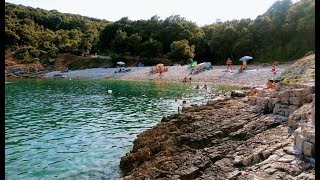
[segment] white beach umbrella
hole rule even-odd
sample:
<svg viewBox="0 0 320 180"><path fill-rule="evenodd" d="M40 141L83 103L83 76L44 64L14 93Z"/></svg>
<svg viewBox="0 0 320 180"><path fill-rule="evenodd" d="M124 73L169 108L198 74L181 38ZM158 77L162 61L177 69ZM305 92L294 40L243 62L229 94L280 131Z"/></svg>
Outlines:
<svg viewBox="0 0 320 180"><path fill-rule="evenodd" d="M118 65L125 65L125 63L121 61L117 62Z"/></svg>

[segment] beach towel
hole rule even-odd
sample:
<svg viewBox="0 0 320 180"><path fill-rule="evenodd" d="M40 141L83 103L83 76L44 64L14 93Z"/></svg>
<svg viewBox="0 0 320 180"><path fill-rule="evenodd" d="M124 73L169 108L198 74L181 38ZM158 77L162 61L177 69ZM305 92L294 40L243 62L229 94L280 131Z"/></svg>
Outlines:
<svg viewBox="0 0 320 180"><path fill-rule="evenodd" d="M285 76L277 75L279 76L277 76L274 78L272 79L276 82L278 82L284 80Z"/></svg>
<svg viewBox="0 0 320 180"><path fill-rule="evenodd" d="M248 71L258 71L260 69L247 69L249 70L245 70Z"/></svg>
<svg viewBox="0 0 320 180"><path fill-rule="evenodd" d="M188 68L190 69L198 67L197 66L197 61L193 61L189 66Z"/></svg>

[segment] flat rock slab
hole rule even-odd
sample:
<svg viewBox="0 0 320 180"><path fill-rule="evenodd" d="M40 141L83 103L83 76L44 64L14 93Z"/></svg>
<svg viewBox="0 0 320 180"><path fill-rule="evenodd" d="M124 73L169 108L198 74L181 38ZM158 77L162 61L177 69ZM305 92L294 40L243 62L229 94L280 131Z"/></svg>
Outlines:
<svg viewBox="0 0 320 180"><path fill-rule="evenodd" d="M293 161L293 159L294 161L296 157L293 155L285 155L277 160L279 161L277 162L284 162L288 163Z"/></svg>

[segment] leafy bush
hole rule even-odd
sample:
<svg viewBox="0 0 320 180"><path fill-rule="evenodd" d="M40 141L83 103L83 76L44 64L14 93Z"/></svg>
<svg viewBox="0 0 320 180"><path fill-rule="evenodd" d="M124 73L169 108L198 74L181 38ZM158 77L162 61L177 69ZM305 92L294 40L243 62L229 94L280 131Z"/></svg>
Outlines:
<svg viewBox="0 0 320 180"><path fill-rule="evenodd" d="M195 46L193 45L190 46L188 40L183 39L183 40L178 41L174 41L170 46L171 50L169 54L169 57L172 59L177 60L182 59L185 64L190 63L190 59L192 59L193 58L195 54L194 55L195 50Z"/></svg>
<svg viewBox="0 0 320 180"><path fill-rule="evenodd" d="M83 57L79 57L79 58L72 60L68 65L68 67L72 70L83 69L90 68L94 68L105 67L106 65L111 63L111 60L96 58Z"/></svg>
<svg viewBox="0 0 320 180"><path fill-rule="evenodd" d="M141 58L141 62L146 66L154 66L160 63L164 64L166 66L171 65L173 64L171 60L162 58Z"/></svg>
<svg viewBox="0 0 320 180"><path fill-rule="evenodd" d="M308 56L314 54L314 52L312 51L307 52L304 56Z"/></svg>

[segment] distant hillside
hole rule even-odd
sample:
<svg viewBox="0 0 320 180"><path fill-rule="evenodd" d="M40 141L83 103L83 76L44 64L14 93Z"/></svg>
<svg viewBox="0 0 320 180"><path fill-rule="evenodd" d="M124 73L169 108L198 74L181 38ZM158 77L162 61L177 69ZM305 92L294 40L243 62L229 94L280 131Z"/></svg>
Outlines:
<svg viewBox="0 0 320 180"><path fill-rule="evenodd" d="M93 52L97 52L97 44L99 40L99 33L106 25L110 24L110 22L93 18L77 15L62 13L55 10L48 11L39 8L35 8L12 4L5 2L5 46L6 54L8 55L12 54L14 59L18 59L22 63L31 63L37 61L44 62L49 58L61 53L71 53L77 55L84 55Z"/></svg>
<svg viewBox="0 0 320 180"><path fill-rule="evenodd" d="M293 3L289 0L278 0L266 12L253 20L246 19L218 22L201 27L190 21L178 15L173 15L161 21L158 16L154 16L147 20L132 21L128 17L124 17L118 21L113 22L77 15L62 13L55 10L49 11L37 8L33 8L5 2L5 44L6 56L20 63L31 63L38 62L45 64L55 59L57 55L67 53L79 56L86 56L93 53L104 54L112 56L114 61L119 60L133 64L139 61L152 66L162 60L168 65L176 63L187 64L193 59L199 62L208 61L214 64L225 64L225 60L230 57L234 64L241 64L238 59L246 55L254 56L255 62L287 61L300 58L307 53L315 50L315 0L303 0Z"/></svg>

